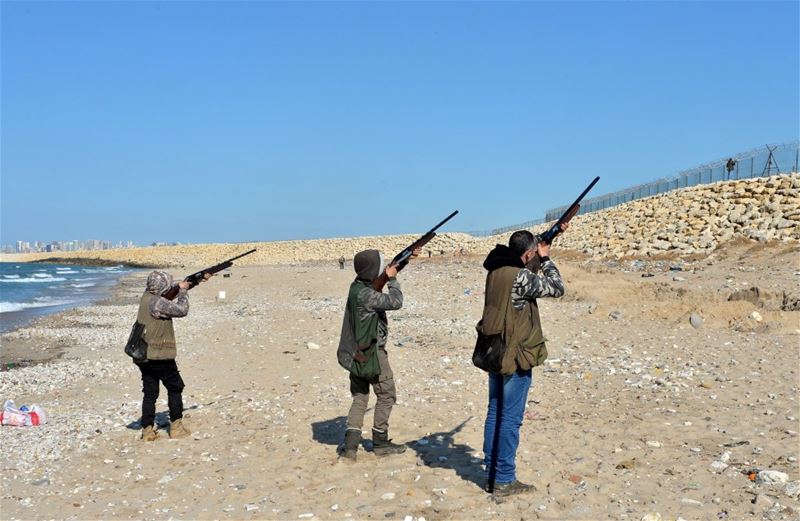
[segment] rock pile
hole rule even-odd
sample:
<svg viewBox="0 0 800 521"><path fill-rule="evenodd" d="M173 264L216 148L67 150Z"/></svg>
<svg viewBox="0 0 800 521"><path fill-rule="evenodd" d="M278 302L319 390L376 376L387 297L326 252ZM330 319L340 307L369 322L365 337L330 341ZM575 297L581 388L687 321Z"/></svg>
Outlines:
<svg viewBox="0 0 800 521"><path fill-rule="evenodd" d="M735 238L742 238L765 242L770 240L793 241L800 240L800 174L795 174L701 185L661 194L579 217L574 220L575 233L569 232L559 239L559 246L605 256L625 257L648 256L669 253L683 255L709 253L721 244Z"/></svg>
<svg viewBox="0 0 800 521"><path fill-rule="evenodd" d="M661 255L688 255L709 253L727 241L740 238L757 241L800 241L800 173L722 182L685 188L630 202L601 211L575 217L571 231L558 238L558 247L582 251L597 257L645 257ZM263 265L293 263L314 260L335 260L342 256L349 260L359 251L374 247L388 254L397 253L416 239L417 235L393 236L341 238L230 244L200 244L97 251L61 252L57 254L60 262L91 259L99 261L151 266L198 266L209 265L252 248L258 248L257 253L237 261L237 265ZM509 234L480 238L464 233L443 233L425 247L434 255L485 254L497 243L507 242ZM53 258L53 253L3 255L1 260L21 262ZM546 228L542 227L531 231L540 232Z"/></svg>

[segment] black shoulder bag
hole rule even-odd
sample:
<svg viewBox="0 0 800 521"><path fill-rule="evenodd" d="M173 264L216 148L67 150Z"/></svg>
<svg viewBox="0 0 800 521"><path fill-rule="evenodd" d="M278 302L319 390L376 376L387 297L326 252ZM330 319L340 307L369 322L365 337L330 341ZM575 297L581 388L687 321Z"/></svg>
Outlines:
<svg viewBox="0 0 800 521"><path fill-rule="evenodd" d="M147 351L148 345L144 338L145 329L145 325L137 321L134 324L124 350L126 354L132 358L134 362L139 363L147 361Z"/></svg>
<svg viewBox="0 0 800 521"><path fill-rule="evenodd" d="M490 373L501 373L502 369L502 361L507 348L502 332L491 335L485 335L482 331L482 320L477 324L476 329L478 335L472 358L473 364L477 367Z"/></svg>

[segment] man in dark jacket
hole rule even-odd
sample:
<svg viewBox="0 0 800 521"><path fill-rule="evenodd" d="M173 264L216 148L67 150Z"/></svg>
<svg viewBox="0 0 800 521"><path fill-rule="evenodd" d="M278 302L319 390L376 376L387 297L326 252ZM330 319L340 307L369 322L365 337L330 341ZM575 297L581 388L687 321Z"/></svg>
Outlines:
<svg viewBox="0 0 800 521"><path fill-rule="evenodd" d="M192 284L184 281L178 283L179 289L178 295L171 301L161 296L173 287L173 277L164 271L153 271L147 278L146 290L141 298L137 317L137 321L145 326L144 338L148 345L146 361L137 364L141 372L143 386L142 417L142 440L147 441L154 441L159 437L154 426L156 403L159 393L159 381L167 388L170 419L169 438L180 438L188 436L190 432L183 423L182 416L183 411L182 392L184 384L177 367L175 359L177 353L174 329L172 319L186 316L189 310L188 291Z"/></svg>
<svg viewBox="0 0 800 521"><path fill-rule="evenodd" d="M512 233L508 246L498 245L487 256L484 265L488 272L486 284L485 303L480 328L485 335L502 334L507 346L500 373L489 373L489 401L484 432L484 461L488 476L487 491L501 497L530 491L534 487L516 480L515 458L528 392L532 383L532 368L543 363L547 355L536 299L543 297L562 297L565 289L558 270L549 256L549 245L538 241L530 231L523 230ZM542 274L535 273L524 266L538 259Z"/></svg>
<svg viewBox="0 0 800 521"><path fill-rule="evenodd" d="M357 276L350 286L337 356L339 364L350 371L350 389L353 400L348 416L342 456L346 461L355 462L362 434L363 419L368 405L370 385L375 393L377 400L374 411L374 421L372 430L373 452L379 456L402 453L406 450L405 446L392 443L388 436L388 420L396 398L395 384L386 349L388 330L386 311L401 309L403 301L403 295L396 277L398 272L397 267L392 265L386 266L382 255L378 250L365 250L355 255L353 263ZM384 270L388 278L388 293L378 292L370 285ZM420 252L415 249L414 256Z"/></svg>

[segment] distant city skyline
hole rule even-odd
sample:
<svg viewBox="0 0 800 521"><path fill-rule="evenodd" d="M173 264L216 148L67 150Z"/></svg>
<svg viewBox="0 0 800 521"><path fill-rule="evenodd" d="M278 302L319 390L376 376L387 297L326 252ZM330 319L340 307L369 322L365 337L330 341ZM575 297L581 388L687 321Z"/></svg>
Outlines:
<svg viewBox="0 0 800 521"><path fill-rule="evenodd" d="M105 237L112 241L210 243L284 240L423 232L452 210L461 210L442 232L491 229L542 217L547 209L567 204L597 174L596 195L622 190L757 147L800 138L800 2L338 2L3 2L0 20L0 127L0 243L44 237Z"/></svg>
<svg viewBox="0 0 800 521"><path fill-rule="evenodd" d="M109 241L92 239L94 240L45 241L36 240L32 241L17 240L12 244L3 244L0 249L4 253L27 253L80 251L87 250L99 250L125 248L132 248L137 246L131 241Z"/></svg>

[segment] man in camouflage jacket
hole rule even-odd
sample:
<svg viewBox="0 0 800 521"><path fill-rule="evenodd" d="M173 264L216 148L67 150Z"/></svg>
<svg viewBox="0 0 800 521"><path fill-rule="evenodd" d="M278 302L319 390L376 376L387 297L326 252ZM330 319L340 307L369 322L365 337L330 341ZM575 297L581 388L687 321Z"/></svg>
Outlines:
<svg viewBox="0 0 800 521"><path fill-rule="evenodd" d="M191 286L189 282L182 281L178 283L179 293L172 301L161 296L173 287L173 277L164 271L153 271L147 278L146 289L141 298L136 321L144 325L144 339L147 343L147 360L137 363L141 372L143 396L141 424L143 429L141 438L145 441L155 441L158 437L154 424L156 409L156 403L159 393L159 384L163 383L167 391L170 420L169 436L174 439L188 436L190 432L183 422L183 409L182 392L185 387L175 360L177 354L175 334L172 319L187 316L189 309L188 290Z"/></svg>
<svg viewBox="0 0 800 521"><path fill-rule="evenodd" d="M533 487L516 480L515 458L528 392L532 383L532 368L543 363L547 355L536 298L561 297L564 293L564 286L559 272L549 255L549 245L538 241L530 231L520 230L511 235L508 246L498 245L490 252L484 263L487 275L484 311L478 328L486 335L502 334L506 345L501 372L489 374L489 401L484 431L484 462L487 473L487 490L499 497L531 491ZM537 259L540 265L541 275L525 267Z"/></svg>

